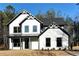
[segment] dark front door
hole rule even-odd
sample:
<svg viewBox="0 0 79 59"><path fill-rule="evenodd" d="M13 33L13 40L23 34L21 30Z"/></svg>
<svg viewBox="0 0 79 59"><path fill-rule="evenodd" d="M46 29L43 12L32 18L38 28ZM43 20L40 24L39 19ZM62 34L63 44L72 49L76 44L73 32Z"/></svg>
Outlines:
<svg viewBox="0 0 79 59"><path fill-rule="evenodd" d="M29 38L25 38L25 48L28 49L29 47Z"/></svg>

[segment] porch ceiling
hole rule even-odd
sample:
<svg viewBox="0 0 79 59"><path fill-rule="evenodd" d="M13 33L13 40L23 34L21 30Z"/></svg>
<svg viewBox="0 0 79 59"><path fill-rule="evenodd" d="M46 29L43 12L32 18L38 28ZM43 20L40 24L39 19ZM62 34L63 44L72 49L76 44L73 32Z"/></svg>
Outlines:
<svg viewBox="0 0 79 59"><path fill-rule="evenodd" d="M31 35L33 34L29 35L31 34L27 35L29 34L22 35L12 34L7 36L9 37L7 38L11 38L14 37L12 38L17 37L22 37L20 38L29 37L38 37L39 34L35 34Z"/></svg>

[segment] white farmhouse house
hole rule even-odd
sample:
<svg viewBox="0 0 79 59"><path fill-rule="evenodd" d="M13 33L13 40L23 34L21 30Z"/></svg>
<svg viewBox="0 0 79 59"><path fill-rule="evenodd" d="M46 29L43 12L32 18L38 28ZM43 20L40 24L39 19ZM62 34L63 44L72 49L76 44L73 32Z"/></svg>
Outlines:
<svg viewBox="0 0 79 59"><path fill-rule="evenodd" d="M45 49L53 49L53 48L57 49L61 48L62 49L67 48L68 50L69 42L68 44L69 40L69 36L67 32L63 29L61 28L57 25L53 23L53 24L49 26L43 24L46 24L44 22L39 20L30 13L26 11L23 11L21 12L17 15L7 24L8 26L9 33L8 37L9 41L9 49L33 49L31 50L36 49L40 49L38 50Z"/></svg>

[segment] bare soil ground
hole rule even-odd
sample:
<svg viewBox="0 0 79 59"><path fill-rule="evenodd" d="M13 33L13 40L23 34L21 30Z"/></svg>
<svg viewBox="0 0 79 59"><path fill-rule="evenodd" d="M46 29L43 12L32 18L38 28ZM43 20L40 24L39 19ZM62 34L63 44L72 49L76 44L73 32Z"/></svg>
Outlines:
<svg viewBox="0 0 79 59"><path fill-rule="evenodd" d="M64 51L44 51L32 50L0 50L0 56L70 56L70 54L69 54Z"/></svg>
<svg viewBox="0 0 79 59"><path fill-rule="evenodd" d="M79 46L75 46L74 45L73 50L79 50Z"/></svg>
<svg viewBox="0 0 79 59"><path fill-rule="evenodd" d="M61 50L57 51L55 50L49 51L45 51L33 50L0 50L0 56L72 56L79 55L79 46L74 46L73 49L73 51L59 51Z"/></svg>
<svg viewBox="0 0 79 59"><path fill-rule="evenodd" d="M68 53L79 56L79 46L74 46L72 51L67 51Z"/></svg>

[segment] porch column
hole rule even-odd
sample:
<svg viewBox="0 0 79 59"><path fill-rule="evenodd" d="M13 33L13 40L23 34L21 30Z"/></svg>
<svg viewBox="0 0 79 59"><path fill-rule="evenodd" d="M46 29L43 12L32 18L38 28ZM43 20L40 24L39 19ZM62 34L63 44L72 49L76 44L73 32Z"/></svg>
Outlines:
<svg viewBox="0 0 79 59"><path fill-rule="evenodd" d="M20 51L22 49L22 45L21 38L20 39Z"/></svg>
<svg viewBox="0 0 79 59"><path fill-rule="evenodd" d="M23 37L23 49L25 49L25 42Z"/></svg>
<svg viewBox="0 0 79 59"><path fill-rule="evenodd" d="M29 37L29 49L31 49L31 44L30 39L31 41L31 37Z"/></svg>
<svg viewBox="0 0 79 59"><path fill-rule="evenodd" d="M9 38L9 49L13 49L13 44L11 43L13 43L11 38Z"/></svg>

